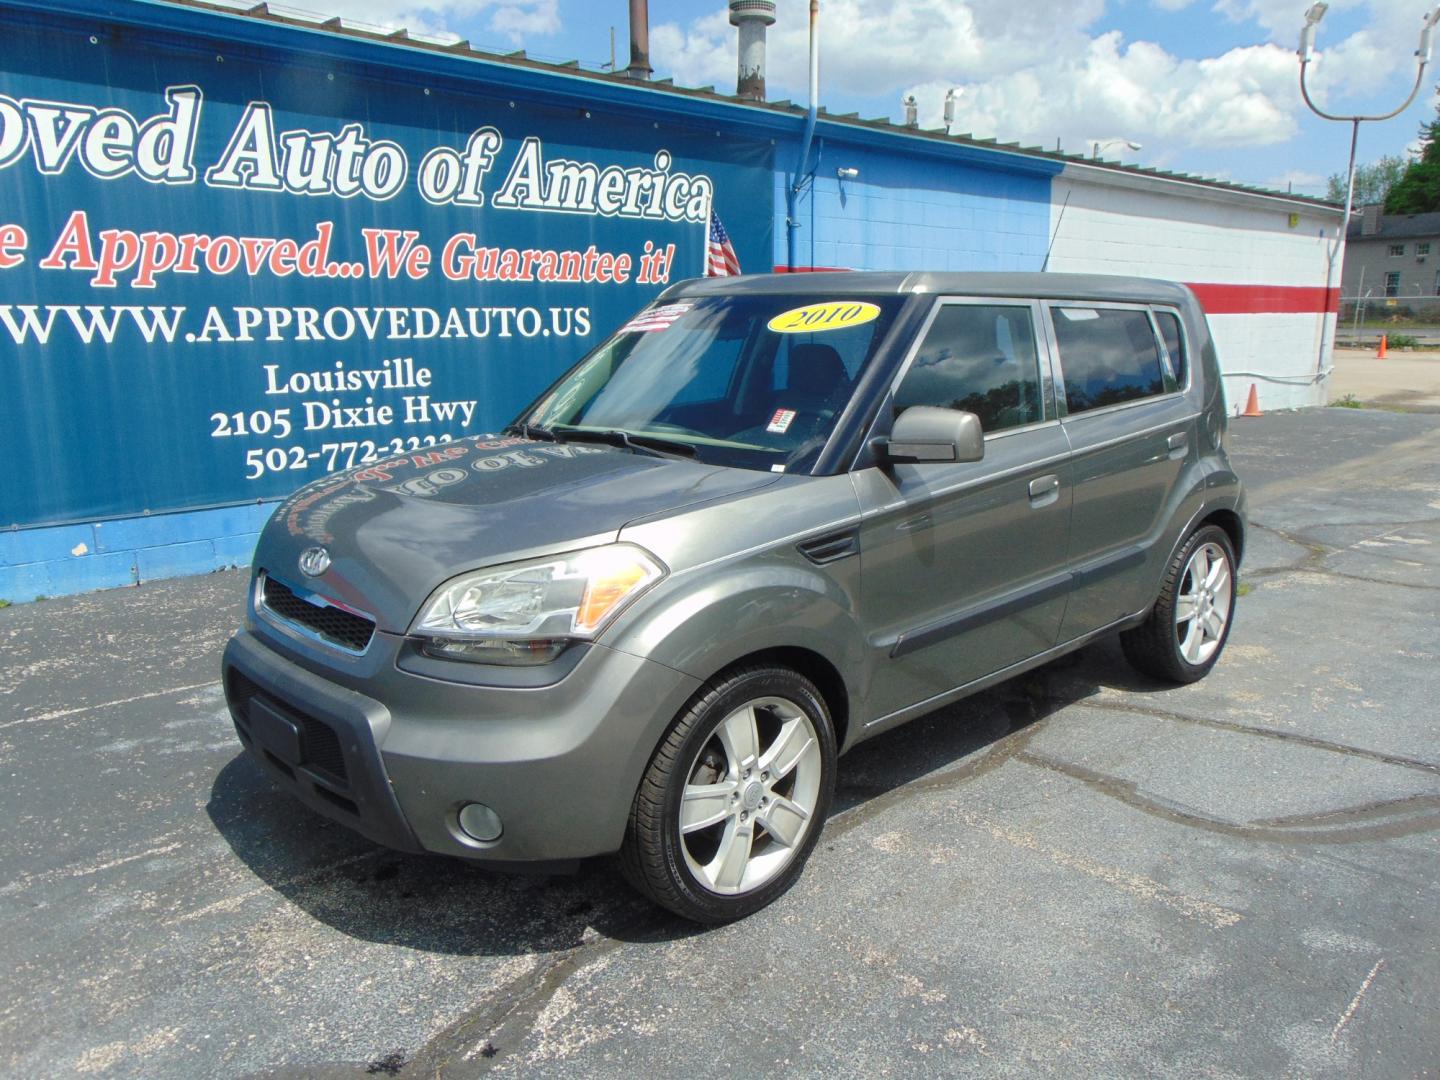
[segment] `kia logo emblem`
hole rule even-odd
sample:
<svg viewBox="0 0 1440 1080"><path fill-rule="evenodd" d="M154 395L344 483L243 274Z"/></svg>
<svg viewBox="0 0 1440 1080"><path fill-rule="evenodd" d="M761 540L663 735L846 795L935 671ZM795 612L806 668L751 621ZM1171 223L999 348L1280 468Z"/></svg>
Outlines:
<svg viewBox="0 0 1440 1080"><path fill-rule="evenodd" d="M304 574L311 577L317 577L324 574L331 567L331 559L325 547L311 547L302 552L299 558L299 567Z"/></svg>

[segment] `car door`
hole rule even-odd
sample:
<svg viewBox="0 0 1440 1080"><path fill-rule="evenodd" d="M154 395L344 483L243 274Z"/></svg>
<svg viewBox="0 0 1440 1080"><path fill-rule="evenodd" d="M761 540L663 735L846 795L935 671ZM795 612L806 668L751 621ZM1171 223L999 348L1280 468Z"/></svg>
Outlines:
<svg viewBox="0 0 1440 1080"><path fill-rule="evenodd" d="M1196 453L1195 409L1183 395L1149 309L1139 304L1091 304L1069 301L1048 303L1046 314L1056 350L1057 400L1072 450L1073 510L1071 520L1070 562L1075 581L1059 639L1066 642L1140 611L1151 601L1170 547L1165 541L1185 461Z"/></svg>
<svg viewBox="0 0 1440 1080"><path fill-rule="evenodd" d="M1026 299L944 299L939 301L875 423L874 435L884 434L898 412L918 404L976 412L985 431L983 460L977 462L897 464L860 468L852 474L861 509L861 618L873 656L866 710L870 726L900 721L922 704L1053 647L1060 627L1069 583L1065 562L1071 496L1068 478L1068 444L1056 416L1048 351L1040 329L1040 305Z"/></svg>

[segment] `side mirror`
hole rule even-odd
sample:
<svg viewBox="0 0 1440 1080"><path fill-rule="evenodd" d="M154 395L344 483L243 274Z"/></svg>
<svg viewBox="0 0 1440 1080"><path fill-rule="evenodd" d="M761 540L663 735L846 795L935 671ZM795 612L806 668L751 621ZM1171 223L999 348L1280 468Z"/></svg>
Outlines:
<svg viewBox="0 0 1440 1080"><path fill-rule="evenodd" d="M904 411L894 422L889 438L876 441L875 450L880 461L887 463L975 462L983 459L984 451L983 431L978 416L973 413L929 406L912 406Z"/></svg>

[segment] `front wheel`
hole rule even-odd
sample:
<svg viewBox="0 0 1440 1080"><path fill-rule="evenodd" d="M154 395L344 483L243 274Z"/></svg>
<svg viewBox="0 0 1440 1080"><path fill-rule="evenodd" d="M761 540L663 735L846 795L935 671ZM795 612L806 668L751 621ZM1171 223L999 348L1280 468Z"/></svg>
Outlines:
<svg viewBox="0 0 1440 1080"><path fill-rule="evenodd" d="M1229 536L1223 529L1212 525L1197 529L1171 560L1153 611L1143 625L1121 634L1122 647L1131 663L1144 673L1179 683L1190 683L1204 677L1217 662L1227 640L1233 616L1236 595L1235 556Z"/></svg>
<svg viewBox="0 0 1440 1080"><path fill-rule="evenodd" d="M635 797L622 853L622 864L630 882L656 902L685 917L705 923L721 923L744 917L781 896L797 879L820 834L833 792L837 742L826 705L813 684L792 670L766 666L736 670L705 689L678 717L651 761Z"/></svg>

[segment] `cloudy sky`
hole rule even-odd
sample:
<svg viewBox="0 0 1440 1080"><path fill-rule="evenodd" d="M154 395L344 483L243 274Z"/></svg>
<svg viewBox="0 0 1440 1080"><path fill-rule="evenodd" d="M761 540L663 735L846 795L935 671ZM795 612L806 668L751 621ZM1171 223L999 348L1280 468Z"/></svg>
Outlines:
<svg viewBox="0 0 1440 1080"><path fill-rule="evenodd" d="M1344 170L1350 128L1310 116L1299 96L1295 48L1306 0L822 0L821 103L833 110L900 118L905 93L918 96L922 126L938 125L946 88L961 88L954 131L1080 152L1099 140L1130 140L1143 145L1135 152L1118 142L1106 151L1129 162L1319 195L1328 174ZM597 66L609 59L613 25L621 67L628 59L627 0L286 0L288 5L385 25L458 33L479 47L524 48L533 55ZM1414 49L1430 0L1333 0L1319 36L1320 60L1312 69L1311 89L1327 110L1348 114L1389 111L1403 101L1414 80ZM736 42L723 0L651 0L652 62L659 76L734 91ZM779 17L769 36L768 92L772 98L805 99L807 0L779 0ZM1396 120L1361 127L1360 161L1411 147L1420 123L1434 117L1436 74L1413 105Z"/></svg>

